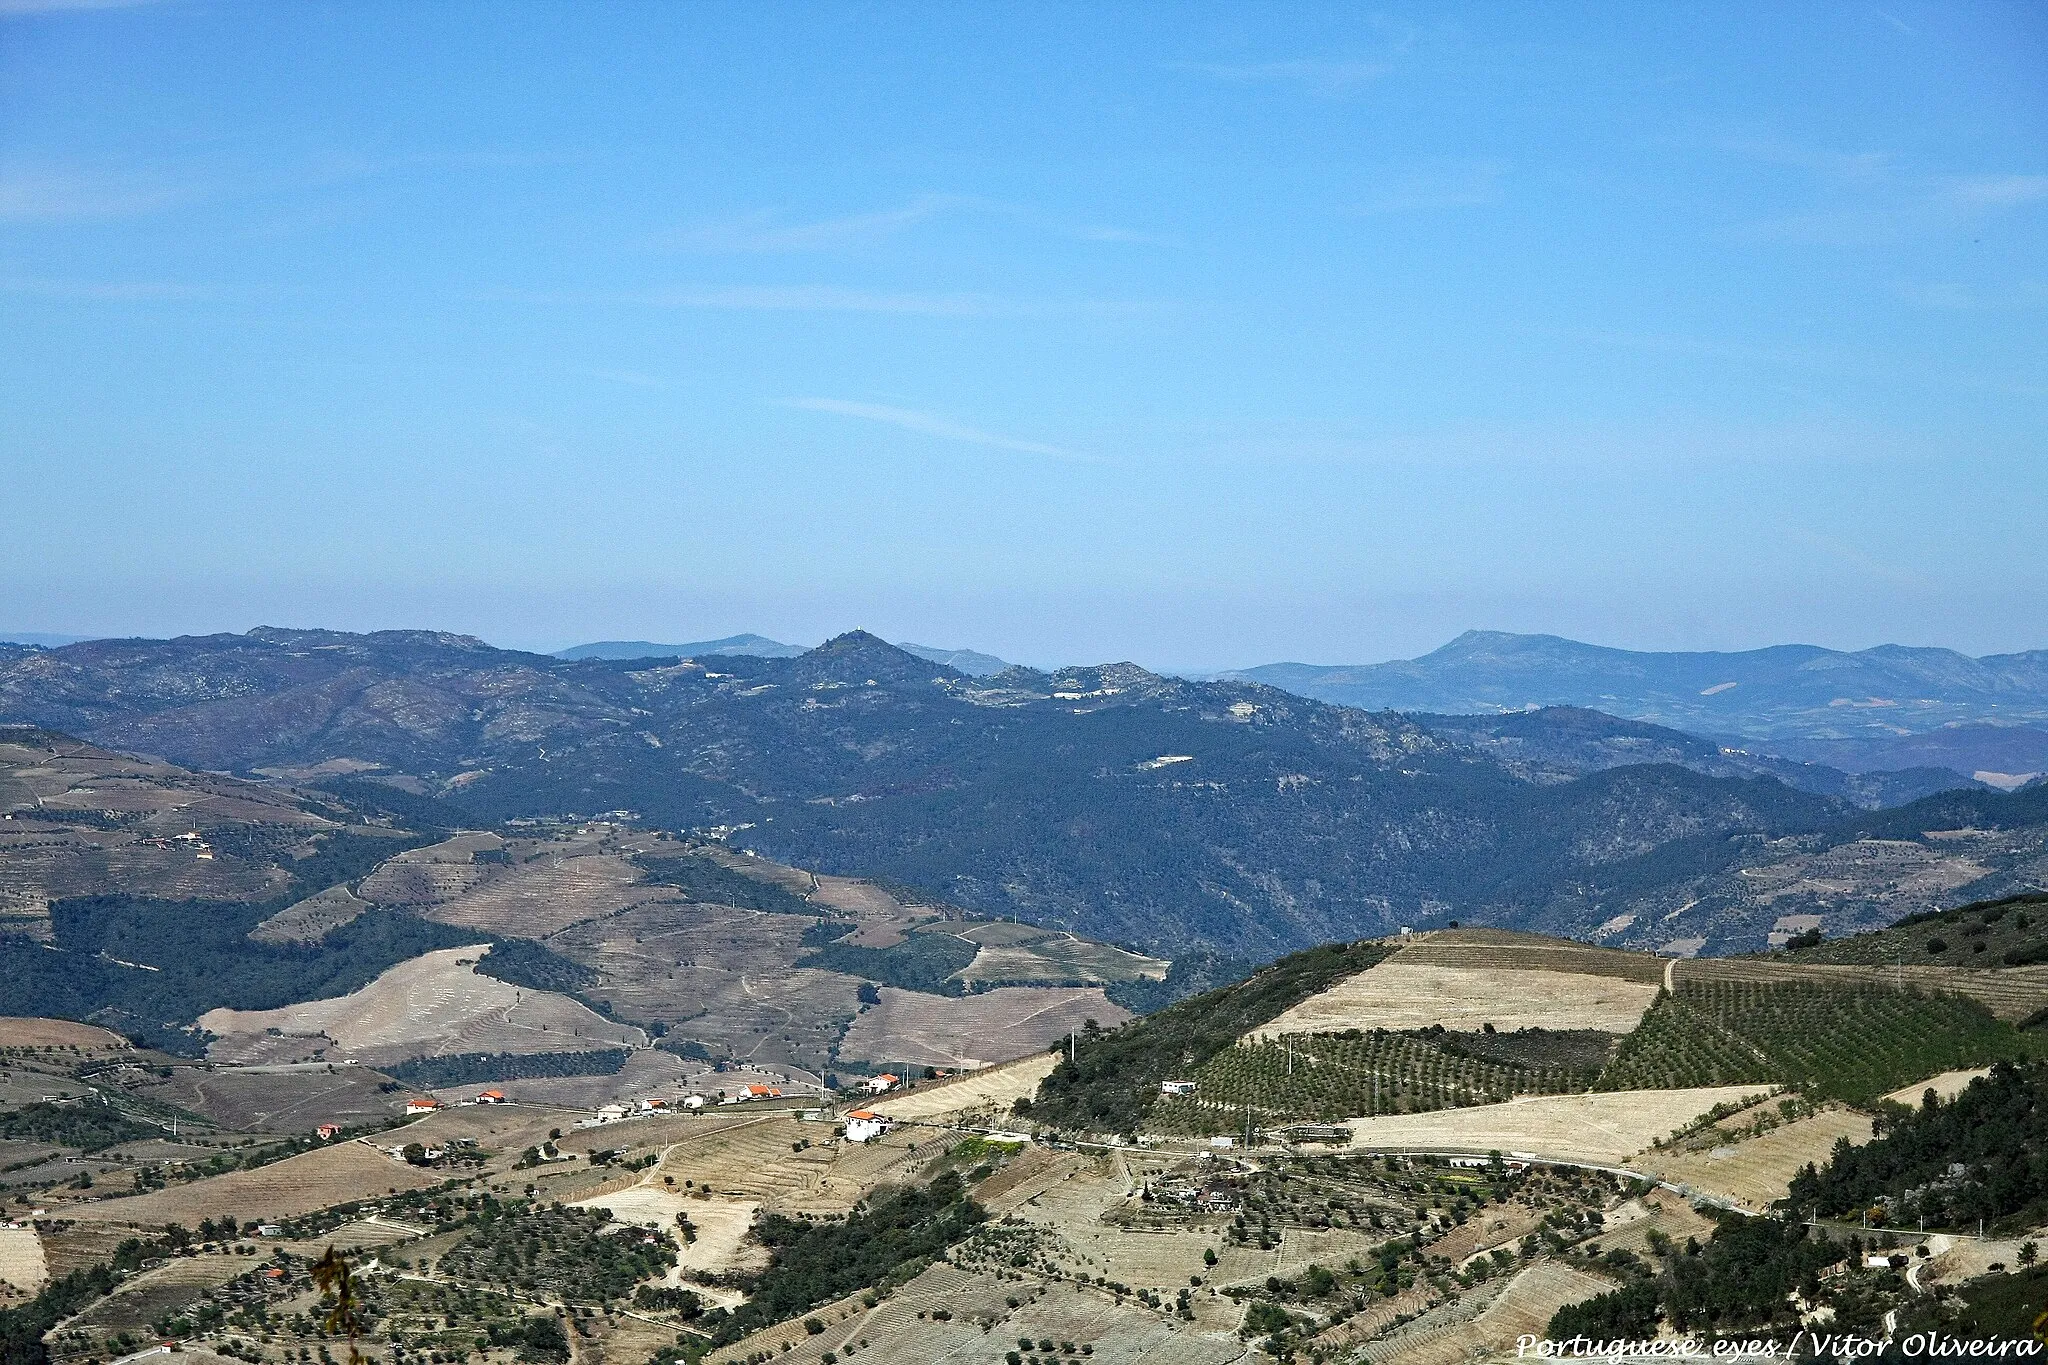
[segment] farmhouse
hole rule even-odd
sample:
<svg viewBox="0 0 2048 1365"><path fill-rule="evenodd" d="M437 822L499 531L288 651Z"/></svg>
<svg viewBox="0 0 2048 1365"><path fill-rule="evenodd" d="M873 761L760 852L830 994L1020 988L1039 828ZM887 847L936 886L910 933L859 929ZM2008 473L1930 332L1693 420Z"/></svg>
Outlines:
<svg viewBox="0 0 2048 1365"><path fill-rule="evenodd" d="M475 1098L475 1102L480 1105L496 1105L508 1103L508 1099L504 1091L493 1089L488 1089L479 1093Z"/></svg>
<svg viewBox="0 0 2048 1365"><path fill-rule="evenodd" d="M427 1114L437 1111L442 1107L439 1102L429 1097L413 1097L406 1102L405 1110L408 1114L417 1115Z"/></svg>
<svg viewBox="0 0 2048 1365"><path fill-rule="evenodd" d="M751 1083L746 1086L745 1097L750 1100L757 1099L779 1098L783 1095L780 1089L764 1085Z"/></svg>
<svg viewBox="0 0 2048 1365"><path fill-rule="evenodd" d="M338 1137L342 1130L340 1124L330 1123L325 1123L318 1126L315 1131L318 1138L324 1141L331 1141Z"/></svg>
<svg viewBox="0 0 2048 1365"><path fill-rule="evenodd" d="M861 1082L861 1088L871 1094L883 1094L899 1086L899 1077L889 1073L883 1073Z"/></svg>
<svg viewBox="0 0 2048 1365"><path fill-rule="evenodd" d="M692 1094L685 1097L682 1102L685 1109L693 1111L701 1110L706 1104L706 1097L700 1094Z"/></svg>
<svg viewBox="0 0 2048 1365"><path fill-rule="evenodd" d="M862 1109L850 1111L847 1116L846 1135L850 1141L867 1143L889 1131L889 1123L885 1118L869 1110Z"/></svg>
<svg viewBox="0 0 2048 1365"><path fill-rule="evenodd" d="M1162 1080L1161 1085L1161 1094L1165 1096L1191 1096L1195 1094L1197 1089L1197 1083L1191 1080Z"/></svg>

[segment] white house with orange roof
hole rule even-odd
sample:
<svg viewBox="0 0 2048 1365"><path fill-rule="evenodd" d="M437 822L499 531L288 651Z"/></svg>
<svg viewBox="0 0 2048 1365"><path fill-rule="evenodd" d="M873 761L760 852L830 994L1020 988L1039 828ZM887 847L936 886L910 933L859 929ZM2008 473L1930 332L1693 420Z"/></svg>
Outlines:
<svg viewBox="0 0 2048 1365"><path fill-rule="evenodd" d="M850 1141L867 1143L889 1131L890 1124L886 1118L870 1110L858 1109L847 1112L846 1136Z"/></svg>

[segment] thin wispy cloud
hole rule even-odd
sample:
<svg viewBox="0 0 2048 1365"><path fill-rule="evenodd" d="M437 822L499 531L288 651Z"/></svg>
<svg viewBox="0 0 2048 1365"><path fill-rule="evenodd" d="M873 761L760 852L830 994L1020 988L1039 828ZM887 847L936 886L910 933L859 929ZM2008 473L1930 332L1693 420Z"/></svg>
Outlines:
<svg viewBox="0 0 2048 1365"><path fill-rule="evenodd" d="M1731 225L1727 233L1738 241L1840 246L1868 246L1894 243L1935 232L1956 229L1985 216L2048 201L2048 174L2029 172L1934 173L1902 167L1891 153L1879 150L1846 152L1770 137L1723 138L1714 144L1718 149L1758 163L1806 172L1815 181L1815 206L1806 210Z"/></svg>
<svg viewBox="0 0 2048 1365"><path fill-rule="evenodd" d="M1767 135L1721 138L1714 144L1721 150L1757 163L1804 171L1828 180L1844 182L1874 182L1892 171L1893 154L1880 150L1846 152Z"/></svg>
<svg viewBox="0 0 2048 1365"><path fill-rule="evenodd" d="M136 216L165 210L198 197L194 191L155 183L48 168L0 168L0 221L61 221Z"/></svg>
<svg viewBox="0 0 2048 1365"><path fill-rule="evenodd" d="M1178 247L1184 244L1179 239L1158 234L1099 225L1092 225L1066 230L1066 235L1079 240L1092 242L1162 247Z"/></svg>
<svg viewBox="0 0 2048 1365"><path fill-rule="evenodd" d="M157 2L157 0L0 0L0 18L139 7Z"/></svg>
<svg viewBox="0 0 2048 1365"><path fill-rule="evenodd" d="M199 286L164 282L114 282L24 277L0 277L0 293L39 298L118 303L150 303L195 301L209 297L210 291Z"/></svg>
<svg viewBox="0 0 2048 1365"><path fill-rule="evenodd" d="M742 311L835 312L965 318L1037 316L1045 311L1041 306L981 293L879 292L831 286L742 286L721 288L660 290L644 295L645 301L657 307Z"/></svg>
<svg viewBox="0 0 2048 1365"><path fill-rule="evenodd" d="M2003 174L1950 177L1938 192L1948 202L1967 210L2001 209L2048 200L2048 174Z"/></svg>
<svg viewBox="0 0 2048 1365"><path fill-rule="evenodd" d="M1175 69L1200 73L1231 84L1252 85L1267 84L1288 86L1321 98L1337 98L1353 94L1389 74L1393 67L1384 62L1359 60L1294 59L1249 63L1175 63Z"/></svg>
<svg viewBox="0 0 2048 1365"><path fill-rule="evenodd" d="M791 224L772 212L758 211L727 221L680 230L663 238L664 244L686 250L745 253L804 252L847 248L885 239L947 213L985 209L992 206L966 195L921 194L898 207Z"/></svg>
<svg viewBox="0 0 2048 1365"><path fill-rule="evenodd" d="M939 439L1016 453L1068 461L1092 462L1090 457L1054 445L995 434L957 422L942 415L891 406L815 397L786 400L785 406L892 426Z"/></svg>
<svg viewBox="0 0 2048 1365"><path fill-rule="evenodd" d="M608 369L593 369L589 373L595 378L632 387L651 389L658 389L667 387L665 381L641 371Z"/></svg>
<svg viewBox="0 0 2048 1365"><path fill-rule="evenodd" d="M564 306L595 305L740 312L842 313L972 319L1023 319L1078 316L1113 317L1144 311L1150 304L1095 300L1034 300L971 292L950 293L873 291L832 285L676 287L629 291L497 291L479 296L485 301Z"/></svg>
<svg viewBox="0 0 2048 1365"><path fill-rule="evenodd" d="M2041 281L2025 281L1989 291L1952 282L1938 281L1903 282L1894 288L1900 298L1915 306L1937 311L1964 313L1990 313L2020 311L2048 306L2048 284Z"/></svg>
<svg viewBox="0 0 2048 1365"><path fill-rule="evenodd" d="M1499 161L1450 162L1414 167L1379 177L1353 211L1366 216L1440 210L1486 205L1499 201L1505 168Z"/></svg>

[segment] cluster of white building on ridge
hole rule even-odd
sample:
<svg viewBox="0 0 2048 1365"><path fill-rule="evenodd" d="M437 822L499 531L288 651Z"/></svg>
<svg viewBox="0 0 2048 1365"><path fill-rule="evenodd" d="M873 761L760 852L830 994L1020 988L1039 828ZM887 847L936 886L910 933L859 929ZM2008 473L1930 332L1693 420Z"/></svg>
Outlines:
<svg viewBox="0 0 2048 1365"><path fill-rule="evenodd" d="M586 1128L657 1115L700 1111L714 1104L722 1106L785 1098L782 1088L751 1082L732 1094L721 1092L715 1102L704 1094L692 1093L673 1100L663 1097L648 1097L605 1104L575 1126ZM847 1113L846 1136L853 1141L868 1142L888 1131L891 1125L887 1118L860 1108ZM881 1096L902 1086L901 1078L889 1072L860 1080L856 1087L868 1095ZM405 1101L404 1112L411 1117L425 1117L449 1106L430 1096L415 1096ZM502 1089L485 1089L471 1099L456 1102L458 1107L507 1104L513 1102ZM332 1141L342 1135L340 1124L321 1124L315 1133L323 1140Z"/></svg>

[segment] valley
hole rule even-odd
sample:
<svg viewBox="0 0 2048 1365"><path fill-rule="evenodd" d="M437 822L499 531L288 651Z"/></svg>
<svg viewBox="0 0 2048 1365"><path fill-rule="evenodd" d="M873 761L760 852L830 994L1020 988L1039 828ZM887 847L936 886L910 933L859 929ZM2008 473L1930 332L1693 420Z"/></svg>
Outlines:
<svg viewBox="0 0 2048 1365"><path fill-rule="evenodd" d="M877 1360L1336 1360L1451 1365L1596 1320L1685 1326L1679 1282L1733 1286L1714 1258L1821 1210L1809 1243L1738 1254L1771 1266L1854 1266L1802 1291L1848 1320L1942 1310L1931 1286L1986 1293L1994 1251L2048 1231L2048 1181L1997 1195L1968 1254L1958 1215L1926 1233L1868 1214L1927 1194L1857 1163L1917 1124L2003 1123L2005 1091L2047 1078L2043 795L1972 787L1890 793L1699 749L1595 715L1539 712L1496 729L1304 704L1250 684L1190 684L1123 667L971 677L858 638L799 655L643 668L602 659L517 664L490 685L553 698L491 763L441 768L415 711L357 718L211 773L22 725L0 732L0 865L10 892L0 971L12 1017L0 1021L0 1311L61 1365L101 1365L158 1338L227 1360L293 1362L337 1347L307 1267L331 1247L352 1261L367 1311L355 1347L381 1365L660 1365ZM690 700L622 749L589 700L621 681ZM226 742L223 718L161 712L118 722ZM1925 1283L1861 1263L1865 1248L1927 1245ZM479 647L408 639L418 669L473 664ZM1769 1299L1729 1310L1759 1330L1785 1319Z"/></svg>
<svg viewBox="0 0 2048 1365"><path fill-rule="evenodd" d="M1257 961L1313 943L1457 921L1527 928L1636 948L1716 954L1764 948L1781 922L1817 914L1835 936L1877 927L1903 914L2041 885L2048 875L2048 810L2041 786L2006 793L1944 768L1856 774L1570 707L1491 717L1356 711L1238 678L1188 682L1127 665L966 673L856 631L784 657L562 658L494 649L466 636L259 629L244 635L85 643L0 657L0 712L106 745L236 774L251 792L297 791L308 816L333 803L394 829L502 839L518 820L565 828L593 820L759 854L818 879L869 879L920 899L1166 959L1197 951ZM529 913L531 936L586 934L654 895L651 874L580 854L498 872L454 846L393 868L372 891L443 926L486 932ZM269 938L350 921L358 902L338 894L279 908ZM969 979L1001 983L1010 945L994 944ZM109 854L75 821L68 866ZM258 898L267 890L208 868L219 895ZM34 875L63 890L53 844ZM1112 970L1100 959L1069 979ZM29 888L9 893L33 914Z"/></svg>
<svg viewBox="0 0 2048 1365"><path fill-rule="evenodd" d="M17 1157L0 1311L47 1313L49 1359L86 1365L161 1336L230 1360L292 1360L301 1347L332 1347L308 1265L332 1247L355 1262L365 1358L644 1362L846 1359L1231 1360L1307 1358L1429 1365L1512 1354L1515 1341L1658 1300L1677 1260L1699 1255L1711 1285L1717 1258L1777 1233L1785 1208L1828 1201L1846 1152L1879 1151L1903 1125L1964 1122L2002 1087L2048 1085L2048 1051L2032 1028L2048 989L2029 967L1864 966L1852 939L1813 964L1802 949L1718 962L1660 958L1526 934L1461 928L1316 949L1141 1019L1093 1019L1005 1064L855 1087L735 1058L709 1067L620 1033L601 1039L668 1065L617 1070L580 1098L545 1074L417 1090L366 1058L237 1059L241 1038L314 1039L252 1018L215 1035L230 1047L194 1062L63 1020L0 1019L0 1124ZM1935 1285L1981 1295L2048 1217L2048 1186L2007 1196L1988 1232L1827 1224L1796 1252L1741 1251L1852 1264L1815 1291L1845 1316L1927 1312ZM358 880L358 892L454 906L498 876L413 875L452 860L442 840ZM915 939L928 909L876 891L837 897L879 941ZM317 1001L288 1021L346 1051L366 1046ZM616 857L620 834L585 826L562 843L565 857ZM1930 1253L1913 1285L1858 1247ZM435 990L416 986L360 1017L382 1028ZM470 1044L439 1015L421 1019L442 1057ZM440 949L422 962L476 968L471 949ZM1755 1331L1780 1318L1767 1299L1740 1310ZM924 997L951 1006L997 997L1004 988ZM807 885L781 868L765 900ZM470 851L532 853L519 836ZM59 1279L76 1267L109 1267L88 1284ZM642 858L702 857L657 843ZM2029 911L2039 900L1999 908L1994 925Z"/></svg>

